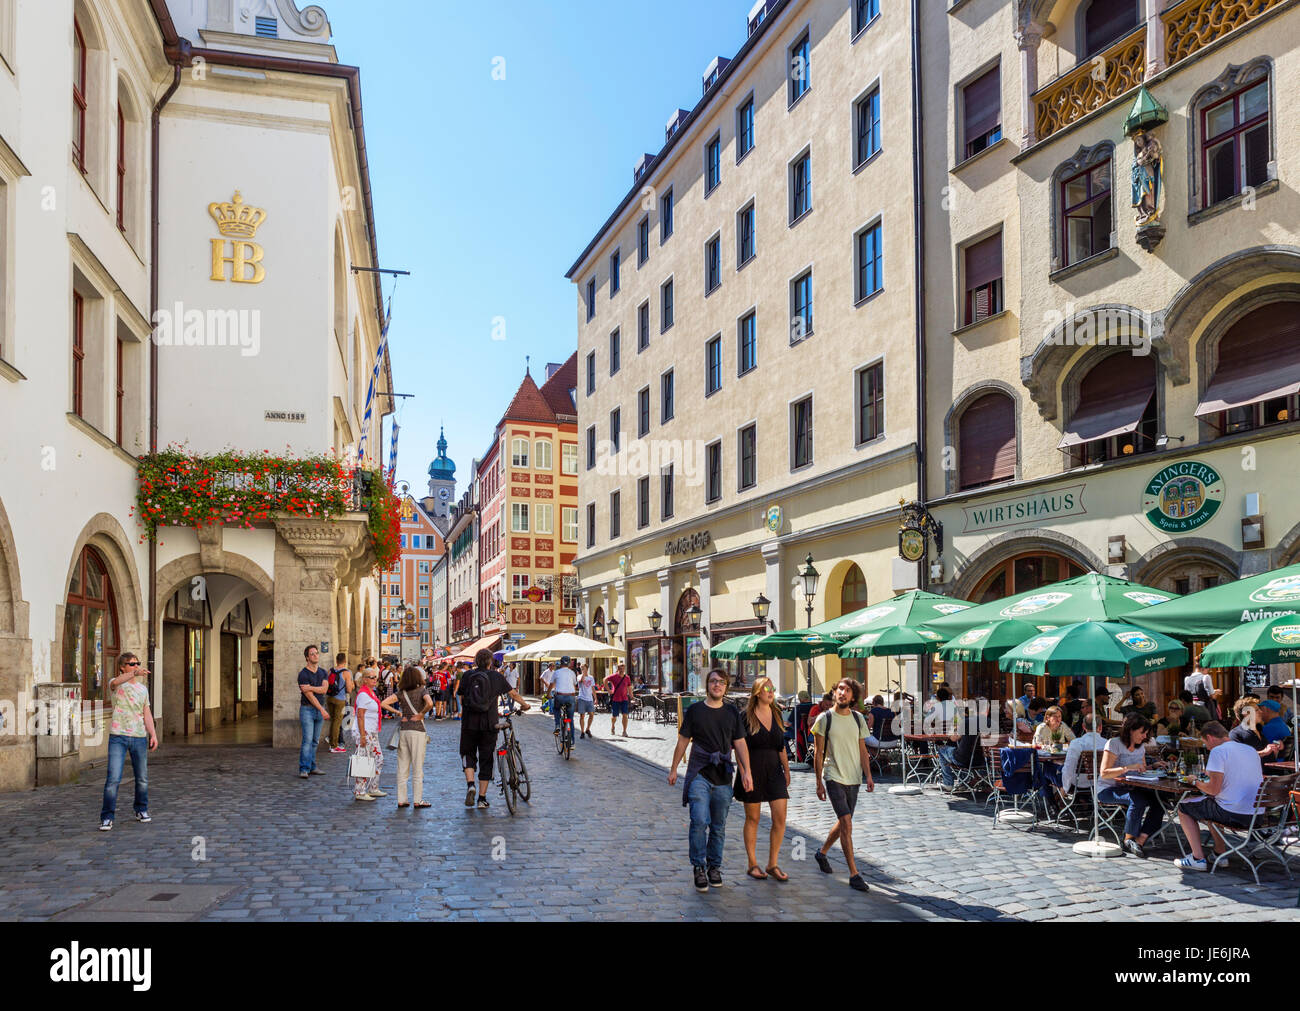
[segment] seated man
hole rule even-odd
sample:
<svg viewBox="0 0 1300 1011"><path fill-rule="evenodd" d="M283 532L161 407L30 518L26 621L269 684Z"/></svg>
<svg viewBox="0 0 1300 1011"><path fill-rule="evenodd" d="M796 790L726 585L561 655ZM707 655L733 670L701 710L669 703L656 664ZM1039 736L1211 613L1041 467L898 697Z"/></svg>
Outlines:
<svg viewBox="0 0 1300 1011"><path fill-rule="evenodd" d="M870 734L864 739L869 749L878 750L883 747L898 747L900 743L893 726L898 714L892 709L885 706L882 695L875 695L872 700L868 716Z"/></svg>
<svg viewBox="0 0 1300 1011"><path fill-rule="evenodd" d="M1015 724L1016 738L1020 743L1029 743L1033 741L1037 727L1043 720L1046 711L1048 707L1045 699L1035 697L1029 704L1025 715L1017 716Z"/></svg>
<svg viewBox="0 0 1300 1011"><path fill-rule="evenodd" d="M1277 702L1281 708L1282 718L1288 727L1293 727L1295 716L1292 707L1292 700L1289 694L1285 692L1280 685L1271 685L1266 689L1267 700Z"/></svg>
<svg viewBox="0 0 1300 1011"><path fill-rule="evenodd" d="M1208 782L1198 782L1196 786L1203 796L1185 799L1179 804L1179 822L1191 852L1174 863L1182 870L1207 871L1208 865L1203 850L1198 822L1209 825L1216 855L1222 855L1227 847L1217 827L1221 825L1243 829L1249 824L1255 812L1254 802L1264 777L1257 753L1247 745L1230 740L1228 731L1218 722L1212 721L1203 726L1202 735L1210 752L1207 764Z"/></svg>
<svg viewBox="0 0 1300 1011"><path fill-rule="evenodd" d="M1100 719L1096 714L1089 714L1083 718L1082 728L1086 731L1068 744L1062 778L1062 791L1068 794L1075 788L1084 789L1091 787L1091 778L1086 776L1078 777L1078 768L1081 756L1088 751L1094 752L1093 769L1099 768L1101 762L1100 753L1105 750L1107 741L1098 731Z"/></svg>
<svg viewBox="0 0 1300 1011"><path fill-rule="evenodd" d="M954 733L948 736L948 743L940 746L936 749L936 756L938 760L944 788L951 791L955 784L956 769L970 769L979 755L980 736L973 719L966 726L954 728L970 732Z"/></svg>
<svg viewBox="0 0 1300 1011"><path fill-rule="evenodd" d="M1282 716L1282 708L1280 703L1272 699L1267 699L1259 704L1259 718L1260 722L1258 732L1267 744L1278 743L1284 745L1292 739L1292 733Z"/></svg>
<svg viewBox="0 0 1300 1011"><path fill-rule="evenodd" d="M1206 707L1195 702L1190 691L1184 690L1179 693L1179 699L1183 702L1184 720L1184 730L1195 729L1198 733L1212 718L1210 712Z"/></svg>

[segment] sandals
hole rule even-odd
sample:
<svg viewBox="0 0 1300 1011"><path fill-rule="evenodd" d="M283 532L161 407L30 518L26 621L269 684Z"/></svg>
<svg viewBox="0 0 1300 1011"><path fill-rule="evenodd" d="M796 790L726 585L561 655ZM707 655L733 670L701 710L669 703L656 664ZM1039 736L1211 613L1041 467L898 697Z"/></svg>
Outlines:
<svg viewBox="0 0 1300 1011"><path fill-rule="evenodd" d="M779 882L787 882L790 878L776 865L767 868L767 875Z"/></svg>
<svg viewBox="0 0 1300 1011"><path fill-rule="evenodd" d="M754 865L748 868L747 875L756 880L767 880L768 875L759 869L758 865Z"/></svg>
<svg viewBox="0 0 1300 1011"><path fill-rule="evenodd" d="M408 803L400 803L397 805L398 809L403 809L408 807L411 805Z"/></svg>
<svg viewBox="0 0 1300 1011"><path fill-rule="evenodd" d="M433 806L429 803L425 802L415 803L414 806L415 809L427 809Z"/></svg>

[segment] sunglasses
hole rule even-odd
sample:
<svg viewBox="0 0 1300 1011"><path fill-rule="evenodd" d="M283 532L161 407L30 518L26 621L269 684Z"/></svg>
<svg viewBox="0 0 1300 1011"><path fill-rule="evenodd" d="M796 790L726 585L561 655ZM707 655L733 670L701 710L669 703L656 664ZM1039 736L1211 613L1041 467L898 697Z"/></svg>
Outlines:
<svg viewBox="0 0 1300 1011"><path fill-rule="evenodd" d="M761 691L765 693L774 693L774 688L769 685L762 687Z"/></svg>
<svg viewBox="0 0 1300 1011"><path fill-rule="evenodd" d="M138 661L134 661L126 664L127 667L139 667L140 663Z"/></svg>

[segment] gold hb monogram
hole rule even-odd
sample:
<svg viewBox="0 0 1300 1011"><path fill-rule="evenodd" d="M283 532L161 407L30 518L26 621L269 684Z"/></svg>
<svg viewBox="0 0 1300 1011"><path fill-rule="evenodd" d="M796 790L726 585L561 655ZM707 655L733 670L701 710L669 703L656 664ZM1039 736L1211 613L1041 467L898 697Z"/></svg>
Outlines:
<svg viewBox="0 0 1300 1011"><path fill-rule="evenodd" d="M227 280L226 264L231 267L229 280L235 283L260 284L265 278L265 268L261 265L265 254L263 247L252 240L267 217L266 210L245 205L241 193L237 191L231 202L209 204L209 213L215 222L220 233L232 240L220 239L211 240L212 260L211 281L222 282ZM228 247L231 255L226 255Z"/></svg>

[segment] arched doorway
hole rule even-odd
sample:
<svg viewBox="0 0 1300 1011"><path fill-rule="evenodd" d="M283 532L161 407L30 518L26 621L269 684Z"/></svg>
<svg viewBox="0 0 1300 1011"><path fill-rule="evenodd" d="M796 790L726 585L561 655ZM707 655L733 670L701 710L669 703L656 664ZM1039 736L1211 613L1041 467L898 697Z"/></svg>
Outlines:
<svg viewBox="0 0 1300 1011"><path fill-rule="evenodd" d="M66 597L63 627L62 682L81 684L83 705L102 702L106 710L112 707L107 688L108 681L115 675L120 646L117 597L107 564L96 548L85 546L74 566Z"/></svg>
<svg viewBox="0 0 1300 1011"><path fill-rule="evenodd" d="M703 692L704 688L704 650L700 635L699 618L692 619L689 614L693 609L699 610L700 598L696 589L688 587L680 596L674 612L671 646L672 652L670 669L663 672L663 680L669 691Z"/></svg>
<svg viewBox="0 0 1300 1011"><path fill-rule="evenodd" d="M868 603L867 584L862 571L857 564L852 564L843 581L840 593L840 616L847 615L866 607ZM867 674L867 659L841 659L841 677L853 678L865 687Z"/></svg>

